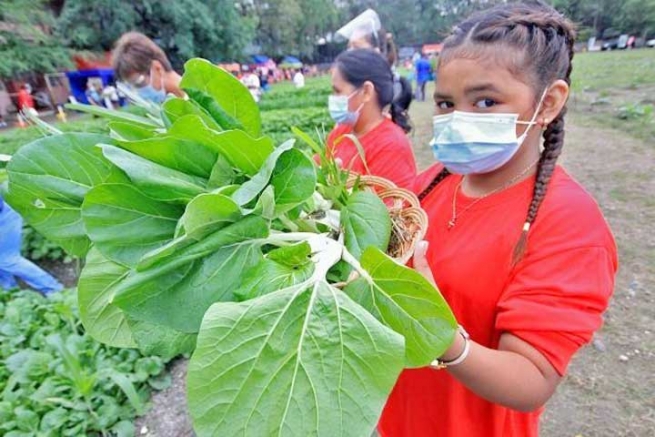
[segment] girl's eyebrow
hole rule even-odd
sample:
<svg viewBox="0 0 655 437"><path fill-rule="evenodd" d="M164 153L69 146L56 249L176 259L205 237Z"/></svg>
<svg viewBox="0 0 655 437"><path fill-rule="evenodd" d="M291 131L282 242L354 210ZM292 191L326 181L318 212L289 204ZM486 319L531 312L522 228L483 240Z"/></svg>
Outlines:
<svg viewBox="0 0 655 437"><path fill-rule="evenodd" d="M500 92L498 88L494 85L491 83L482 83L484 84L479 84L469 87L468 86L465 90L465 94L469 95L472 94L482 92L491 92L498 93Z"/></svg>
<svg viewBox="0 0 655 437"><path fill-rule="evenodd" d="M450 98L450 96L446 94L442 93L438 91L435 91L433 95L434 100L441 99L445 100Z"/></svg>

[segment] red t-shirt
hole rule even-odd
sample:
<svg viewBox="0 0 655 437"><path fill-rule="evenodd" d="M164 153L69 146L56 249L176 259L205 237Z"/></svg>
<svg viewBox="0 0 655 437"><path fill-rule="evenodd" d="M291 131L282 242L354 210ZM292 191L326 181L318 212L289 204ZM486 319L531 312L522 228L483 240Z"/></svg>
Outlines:
<svg viewBox="0 0 655 437"><path fill-rule="evenodd" d="M561 168L557 167L535 221L529 232L526 255L515 267L510 266L513 249L520 235L532 195L534 177L480 201L465 212L461 212L473 200L458 192L456 205L460 215L455 226L449 230L454 192L461 176L449 175L422 202L430 219L426 239L429 243L428 261L440 290L451 307L459 323L470 333L472 340L488 348L497 348L501 333L510 332L527 342L542 353L562 376L573 354L592 337L593 332L599 328L613 288L617 264L617 251L613 237L597 205L590 195ZM537 437L540 410L527 414L485 401L466 388L446 371L423 368L405 370L400 377L384 410L379 427L382 437ZM425 188L439 169L436 165L417 178L415 188L417 192Z"/></svg>
<svg viewBox="0 0 655 437"><path fill-rule="evenodd" d="M370 131L358 138L362 146L368 170L364 164L353 141L348 138L342 138L335 146L335 142L345 134L352 133L352 127L347 125L338 125L330 132L327 141L328 150L332 157L341 159L344 168L360 174L369 174L385 178L393 182L399 187L411 189L416 177L416 165L411 145L404 131L390 120L385 118L382 122Z"/></svg>
<svg viewBox="0 0 655 437"><path fill-rule="evenodd" d="M20 89L17 96L19 109L22 110L26 108L34 108L34 101L32 96L24 89Z"/></svg>

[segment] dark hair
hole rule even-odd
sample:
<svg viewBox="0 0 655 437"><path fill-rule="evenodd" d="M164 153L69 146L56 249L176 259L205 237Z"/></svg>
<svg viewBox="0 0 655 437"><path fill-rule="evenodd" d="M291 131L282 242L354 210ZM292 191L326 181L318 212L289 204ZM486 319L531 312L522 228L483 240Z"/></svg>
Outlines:
<svg viewBox="0 0 655 437"><path fill-rule="evenodd" d="M372 83L376 92L378 105L381 109L391 104L394 99L394 76L389 65L387 60L379 53L372 49L353 49L342 53L335 59L335 66L347 82L358 88L368 81ZM393 121L403 127L403 125L397 120L400 116L398 107L395 105L391 105L391 113Z"/></svg>
<svg viewBox="0 0 655 437"><path fill-rule="evenodd" d="M551 7L536 0L523 3L504 4L474 15L457 26L451 36L445 40L441 56L440 63L459 56L469 56L499 45L503 48L508 46L521 52L522 56L513 58L517 70L528 75L537 99L546 87L556 80L561 79L570 84L575 33L573 26L566 18ZM554 120L549 123L543 134L544 148L538 163L535 187L521 236L515 247L512 261L514 265L522 259L526 251L528 232L536 217L544 198L558 158L563 147L565 106ZM444 168L420 195L420 199L424 199L432 189L448 176L449 172Z"/></svg>

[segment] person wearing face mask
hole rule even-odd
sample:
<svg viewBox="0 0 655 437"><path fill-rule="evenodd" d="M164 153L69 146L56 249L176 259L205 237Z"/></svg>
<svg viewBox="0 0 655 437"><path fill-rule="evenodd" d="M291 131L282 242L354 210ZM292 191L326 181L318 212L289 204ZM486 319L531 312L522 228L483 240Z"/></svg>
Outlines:
<svg viewBox="0 0 655 437"><path fill-rule="evenodd" d="M135 32L128 32L120 37L116 43L112 55L113 67L118 79L129 84L134 87L142 98L159 104L163 102L169 93L179 97L184 97L184 93L180 88L181 76L173 70L170 62L161 48L153 41L141 33Z"/></svg>
<svg viewBox="0 0 655 437"><path fill-rule="evenodd" d="M542 409L560 383L574 354L589 341L602 324L602 317L613 291L618 264L615 240L595 200L557 162L564 145L564 119L569 93L575 35L572 24L549 5L533 0L525 3L505 3L466 19L444 42L437 71L435 97L434 138L431 145L438 163L417 178L415 189L429 220L425 241L418 243L412 266L438 286L460 326L446 352L426 367L403 371L382 414L378 429L382 437L537 437Z"/></svg>
<svg viewBox="0 0 655 437"><path fill-rule="evenodd" d="M386 60L376 51L368 49L355 49L343 53L336 58L332 74L333 93L328 100L328 108L331 116L337 124L330 133L327 140L328 151L330 155L341 160L343 167L359 174L369 174L384 177L404 188L411 187L416 175L416 165L410 142L402 129L382 113L390 105L393 98L393 76ZM355 136L363 149L364 159L360 156L358 148L348 134Z"/></svg>
<svg viewBox="0 0 655 437"><path fill-rule="evenodd" d="M348 41L347 50L360 49L373 49L386 58L393 73L393 99L387 115L392 117L393 121L407 133L413 129L409 114L409 108L413 98L411 82L406 78L401 76L395 69L397 61L397 50L392 33L383 30L378 14L373 9L368 9L345 25L336 32L336 40L343 39Z"/></svg>

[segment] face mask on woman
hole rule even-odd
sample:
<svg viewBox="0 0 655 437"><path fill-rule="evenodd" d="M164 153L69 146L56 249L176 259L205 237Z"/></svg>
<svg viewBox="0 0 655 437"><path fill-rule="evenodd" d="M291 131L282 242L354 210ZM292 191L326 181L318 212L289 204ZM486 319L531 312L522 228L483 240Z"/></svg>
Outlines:
<svg viewBox="0 0 655 437"><path fill-rule="evenodd" d="M349 111L349 99L360 90L356 90L347 96L339 95L330 95L328 99L328 107L330 115L335 122L339 124L353 125L357 122L363 103L359 107L356 111Z"/></svg>
<svg viewBox="0 0 655 437"><path fill-rule="evenodd" d="M519 114L503 113L477 113L457 111L448 114L438 115L433 118L434 135L431 145L435 158L440 162L452 173L465 175L470 174L482 174L491 172L503 166L514 156L526 138L531 127L536 124L536 119L546 94L545 90L531 120L527 122L518 120ZM516 124L528 125L521 137L516 137Z"/></svg>
<svg viewBox="0 0 655 437"><path fill-rule="evenodd" d="M164 86L164 79L162 74L160 77L160 90L155 89L152 83L152 70L149 75L150 76L149 83L146 85L137 89L138 94L144 99L155 103L160 104L166 99L166 92Z"/></svg>

